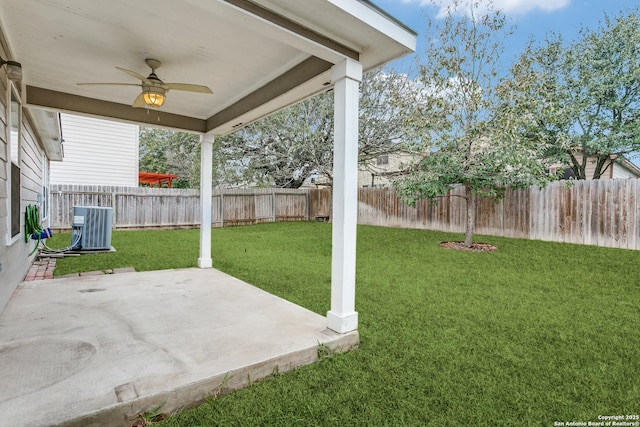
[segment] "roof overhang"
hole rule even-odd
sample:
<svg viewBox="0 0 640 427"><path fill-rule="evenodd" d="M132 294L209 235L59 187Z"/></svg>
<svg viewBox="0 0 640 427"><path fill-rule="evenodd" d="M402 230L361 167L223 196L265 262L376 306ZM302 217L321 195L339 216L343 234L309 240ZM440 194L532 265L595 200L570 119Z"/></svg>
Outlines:
<svg viewBox="0 0 640 427"><path fill-rule="evenodd" d="M0 4L0 23L14 59L23 65L23 101L39 116L38 110L61 111L109 118L200 133L224 134L331 87L330 67L348 58L359 61L367 71L415 51L416 34L367 1L359 0L191 0L113 0L109 1L65 0L3 0ZM146 75L151 71L144 62L145 57L163 61L156 74L165 81L201 84L213 89L214 95L172 91L168 92L166 104L158 110L134 108L130 105L142 89L135 86L78 86L82 82L105 82L136 83L136 79L114 68L118 66Z"/></svg>
<svg viewBox="0 0 640 427"><path fill-rule="evenodd" d="M60 115L56 112L40 109L31 109L28 113L31 117L32 122L35 126L35 130L40 140L41 145L49 159L55 161L63 161L62 140L60 121Z"/></svg>
<svg viewBox="0 0 640 427"><path fill-rule="evenodd" d="M612 154L611 158L615 161L619 161L619 163L631 173L637 177L640 177L640 168L635 164L629 160L626 156L622 155L617 156Z"/></svg>

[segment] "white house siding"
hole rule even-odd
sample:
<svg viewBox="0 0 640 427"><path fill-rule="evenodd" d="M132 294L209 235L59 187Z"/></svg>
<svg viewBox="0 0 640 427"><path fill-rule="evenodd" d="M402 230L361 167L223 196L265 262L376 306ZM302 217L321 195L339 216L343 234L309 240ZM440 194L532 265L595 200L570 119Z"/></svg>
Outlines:
<svg viewBox="0 0 640 427"><path fill-rule="evenodd" d="M638 178L637 171L629 167L625 164L615 163L613 167L612 179L623 179Z"/></svg>
<svg viewBox="0 0 640 427"><path fill-rule="evenodd" d="M5 71L3 67L0 71L0 312L4 308L14 290L23 279L29 268L35 255L30 255L34 245L34 241L24 242L24 214L26 206L30 204L38 205L43 199L42 191L43 183L43 167L46 157L44 152L38 141L33 128L27 119L26 115L22 115L21 140L19 158L21 179L20 228L20 234L12 240L9 235L8 219L10 210L10 195L8 173L10 169L9 151L7 139L7 107L10 98ZM48 222L44 221L43 226L48 226Z"/></svg>
<svg viewBox="0 0 640 427"><path fill-rule="evenodd" d="M600 179L621 179L638 178L638 171L632 169L625 164L625 162L621 163L609 160L610 164L605 166L606 169ZM591 180L595 171L596 161L588 159L587 164L585 169L587 180ZM580 162L582 160L581 157L576 156Z"/></svg>
<svg viewBox="0 0 640 427"><path fill-rule="evenodd" d="M600 178L601 179L619 179L640 178L640 170L628 161L625 158L621 163L613 160L608 160L608 163L603 167L604 171ZM595 157L587 159L585 171L586 180L592 180L598 160ZM558 163L553 165L550 169L554 173L559 167L564 170L565 166ZM578 163L582 163L582 155L576 153L575 157Z"/></svg>
<svg viewBox="0 0 640 427"><path fill-rule="evenodd" d="M139 126L131 124L66 114L61 114L64 157L62 162L50 162L50 184L93 185L138 186L138 160Z"/></svg>

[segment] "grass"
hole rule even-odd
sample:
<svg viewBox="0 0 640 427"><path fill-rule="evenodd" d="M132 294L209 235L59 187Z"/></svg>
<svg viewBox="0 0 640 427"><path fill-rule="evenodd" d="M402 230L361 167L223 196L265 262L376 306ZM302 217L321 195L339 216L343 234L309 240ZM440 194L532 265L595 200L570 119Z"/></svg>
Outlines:
<svg viewBox="0 0 640 427"><path fill-rule="evenodd" d="M640 252L483 236L477 239L498 246L494 253L467 253L438 248L440 240L461 240L460 235L423 231L360 226L358 232L356 308L360 316L361 349L324 358L317 363L221 397L162 421L158 426L261 425L316 425L551 426L556 421L597 421L598 415L640 413ZM281 223L213 230L213 266L323 315L329 309L330 289L331 225L322 223ZM133 266L138 270L194 266L198 255L198 232L194 230L113 232L114 253L60 259L55 273Z"/></svg>

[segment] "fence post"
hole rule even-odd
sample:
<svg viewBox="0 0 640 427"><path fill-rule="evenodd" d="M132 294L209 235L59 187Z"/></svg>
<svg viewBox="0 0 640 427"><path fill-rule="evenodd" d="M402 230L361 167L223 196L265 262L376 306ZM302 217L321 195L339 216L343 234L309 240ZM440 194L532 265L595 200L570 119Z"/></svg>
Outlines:
<svg viewBox="0 0 640 427"><path fill-rule="evenodd" d="M221 228L224 227L224 202L223 191L220 191L220 196L219 194L220 200L220 226Z"/></svg>
<svg viewBox="0 0 640 427"><path fill-rule="evenodd" d="M309 193L308 189L305 193L305 216L307 221L311 220L310 219L310 205L309 207L310 201Z"/></svg>
<svg viewBox="0 0 640 427"><path fill-rule="evenodd" d="M116 193L115 191L111 193L112 201L112 216L113 214L112 226L113 228L117 228L117 214Z"/></svg>
<svg viewBox="0 0 640 427"><path fill-rule="evenodd" d="M272 222L276 222L276 194L275 187L273 187L271 192L272 204L271 202L272 214Z"/></svg>

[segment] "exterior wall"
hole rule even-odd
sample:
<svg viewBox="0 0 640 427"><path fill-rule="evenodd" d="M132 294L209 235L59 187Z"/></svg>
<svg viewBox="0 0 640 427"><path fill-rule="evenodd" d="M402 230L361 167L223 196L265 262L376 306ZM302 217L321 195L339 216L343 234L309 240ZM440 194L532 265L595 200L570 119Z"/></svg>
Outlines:
<svg viewBox="0 0 640 427"><path fill-rule="evenodd" d="M396 153L388 154L388 164L377 165L377 159L373 159L364 164L359 166L358 177L358 186L363 188L372 187L389 187L393 186L394 173L402 171L411 160L413 158L407 153L402 152ZM640 178L640 169L625 159L622 163L610 160L611 164L607 168L600 179L621 179ZM587 180L592 180L596 164L595 160L587 159L586 172ZM582 160L582 155L575 156L580 163ZM558 163L552 168L557 168L564 167Z"/></svg>
<svg viewBox="0 0 640 427"><path fill-rule="evenodd" d="M613 165L612 178L615 179L625 179L638 178L638 174L636 170L624 163L622 164L616 163Z"/></svg>
<svg viewBox="0 0 640 427"><path fill-rule="evenodd" d="M388 160L387 164L379 164L378 159L371 159L364 165L359 165L358 178L358 187L390 187L393 183L393 174L402 171L413 157L407 153L400 152L385 155Z"/></svg>
<svg viewBox="0 0 640 427"><path fill-rule="evenodd" d="M596 163L595 159L593 160L588 157L585 170L586 180L592 180L595 169ZM600 179L609 179L611 172L611 165L603 174ZM580 162L582 161L582 155L576 155L576 159Z"/></svg>
<svg viewBox="0 0 640 427"><path fill-rule="evenodd" d="M38 205L42 210L43 194L43 167L46 167L46 156L38 140L35 132L26 115L22 115L21 139L19 157L21 187L20 192L20 232L13 240L10 235L9 215L11 202L10 197L9 178L10 164L8 134L8 119L9 115L7 106L10 105L10 94L9 85L4 68L0 70L0 310L1 312L15 289L25 276L35 256L30 254L34 246L34 241L24 242L24 214L26 206L30 204ZM43 226L48 227L48 222L44 219Z"/></svg>
<svg viewBox="0 0 640 427"><path fill-rule="evenodd" d="M625 158L621 163L613 160L609 160L610 164L604 166L606 169L600 178L601 179L619 179L640 178L640 169L627 160ZM596 165L596 160L589 158L587 161L585 170L586 180L592 180ZM558 164L552 166L552 170L559 168L564 168L565 166ZM578 162L582 162L582 155L578 154L575 157Z"/></svg>
<svg viewBox="0 0 640 427"><path fill-rule="evenodd" d="M358 187L362 188L375 187L393 187L393 181L399 172L405 169L407 165L413 159L412 155L406 152L398 152L394 153L386 154L387 163L378 164L378 158L371 159L358 165ZM317 175L306 179L301 188L307 189L316 188L331 188L331 183L328 177L324 175Z"/></svg>
<svg viewBox="0 0 640 427"><path fill-rule="evenodd" d="M610 159L610 163L604 172L600 179L620 179L639 178L640 175L635 167L626 160L620 163ZM586 174L587 180L592 180L595 169L596 163L595 159L587 159ZM576 157L578 161L582 161L582 156L578 155Z"/></svg>
<svg viewBox="0 0 640 427"><path fill-rule="evenodd" d="M50 172L51 184L92 185L109 185L138 187L138 160L139 126L130 124L66 114L62 114L61 119L63 140L64 158L62 162L51 162Z"/></svg>

